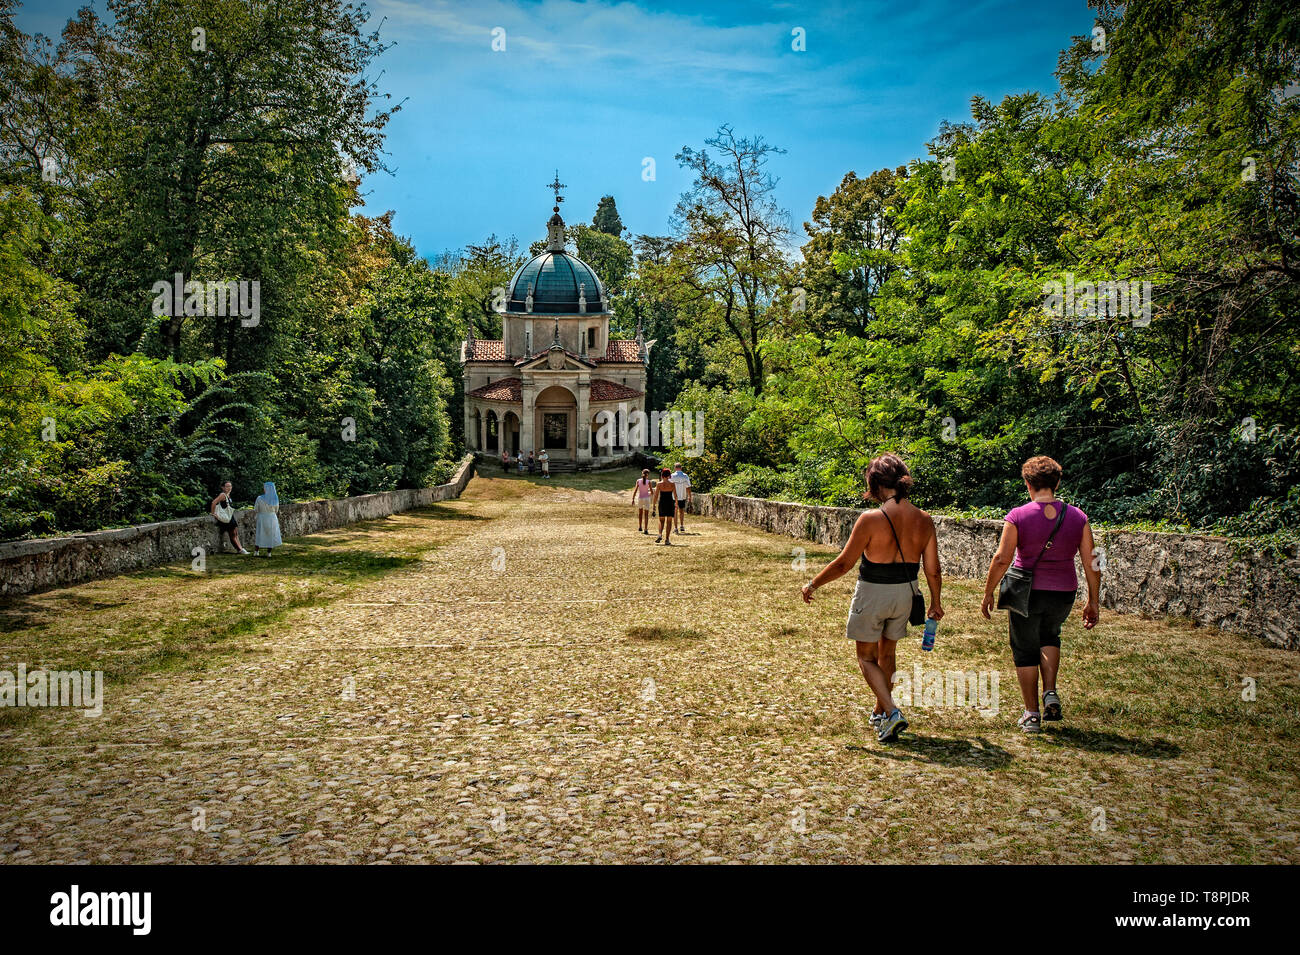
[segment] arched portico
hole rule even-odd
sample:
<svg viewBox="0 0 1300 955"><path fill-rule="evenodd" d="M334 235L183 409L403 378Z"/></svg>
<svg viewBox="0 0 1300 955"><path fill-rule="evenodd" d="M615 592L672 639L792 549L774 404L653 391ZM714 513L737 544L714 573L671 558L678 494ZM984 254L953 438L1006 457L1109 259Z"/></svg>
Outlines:
<svg viewBox="0 0 1300 955"><path fill-rule="evenodd" d="M520 417L515 411L506 411L502 417L501 424L501 437L502 447L513 456L518 454L520 442Z"/></svg>
<svg viewBox="0 0 1300 955"><path fill-rule="evenodd" d="M534 432L538 446L535 451L546 450L553 460L575 460L577 425L576 415L578 403L575 394L563 385L551 385L538 393L535 402Z"/></svg>

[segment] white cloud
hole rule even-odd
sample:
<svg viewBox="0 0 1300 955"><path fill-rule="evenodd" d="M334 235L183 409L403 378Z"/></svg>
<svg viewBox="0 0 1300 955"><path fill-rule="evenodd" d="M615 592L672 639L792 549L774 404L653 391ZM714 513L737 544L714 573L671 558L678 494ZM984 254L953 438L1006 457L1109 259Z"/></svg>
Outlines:
<svg viewBox="0 0 1300 955"><path fill-rule="evenodd" d="M583 81L598 71L618 70L620 85L635 84L649 90L698 90L707 94L720 88L737 97L761 95L790 103L824 108L860 102L847 92L851 75L863 69L867 49L851 57L788 53L792 26L805 24L792 21L717 25L697 16L643 9L630 2L615 3L550 0L528 5L489 0L466 7L440 0L375 0L374 12L389 19L384 35L436 46L441 69L492 69L495 82L536 89L539 69L552 71L541 78L559 82ZM507 53L491 54L491 32L496 26L506 29ZM487 56L509 56L512 69L504 70ZM834 39L840 49L853 49L842 34ZM821 41L815 31L809 41L811 50Z"/></svg>

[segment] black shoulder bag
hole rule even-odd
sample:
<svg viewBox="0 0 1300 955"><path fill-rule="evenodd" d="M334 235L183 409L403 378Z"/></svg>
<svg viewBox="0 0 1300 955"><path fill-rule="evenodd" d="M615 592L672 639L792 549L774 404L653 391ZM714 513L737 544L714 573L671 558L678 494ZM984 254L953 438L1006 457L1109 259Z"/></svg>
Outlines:
<svg viewBox="0 0 1300 955"><path fill-rule="evenodd" d="M910 581L913 591L913 598L909 621L910 625L917 626L924 624L926 620L926 611L924 598L915 579ZM906 563L905 556L901 549L901 543L891 520L882 505L880 511L888 522L896 542L896 546L901 560Z"/></svg>
<svg viewBox="0 0 1300 955"><path fill-rule="evenodd" d="M1063 524L1069 505L1061 503L1061 510L1055 526L1037 556L1032 567L1019 568L1014 566L1009 567L1000 583L997 604L997 609L1005 609L1023 616L1028 616L1028 607L1033 578L1033 569L1042 558L1043 554L1051 548L1054 537Z"/></svg>

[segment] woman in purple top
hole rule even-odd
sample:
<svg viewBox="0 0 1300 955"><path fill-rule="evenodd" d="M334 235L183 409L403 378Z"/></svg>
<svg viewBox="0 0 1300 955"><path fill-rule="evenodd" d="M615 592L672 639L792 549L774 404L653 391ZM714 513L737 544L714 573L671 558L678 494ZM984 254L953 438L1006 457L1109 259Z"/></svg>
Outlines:
<svg viewBox="0 0 1300 955"><path fill-rule="evenodd" d="M1011 565L1032 570L1033 577L1027 616L1008 611L1011 649L1026 710L1017 723L1024 732L1040 732L1042 720L1061 720L1063 711L1055 685L1060 661L1060 631L1074 604L1078 586L1074 558L1080 556L1088 587L1088 599L1081 614L1087 630L1097 625L1100 575L1094 556L1094 541L1086 513L1055 498L1063 470L1051 457L1037 456L1026 461L1021 472L1031 501L1007 513L1000 544L990 564L981 611L985 619L990 618L1002 577ZM1042 711L1038 707L1038 677L1041 670L1043 686Z"/></svg>

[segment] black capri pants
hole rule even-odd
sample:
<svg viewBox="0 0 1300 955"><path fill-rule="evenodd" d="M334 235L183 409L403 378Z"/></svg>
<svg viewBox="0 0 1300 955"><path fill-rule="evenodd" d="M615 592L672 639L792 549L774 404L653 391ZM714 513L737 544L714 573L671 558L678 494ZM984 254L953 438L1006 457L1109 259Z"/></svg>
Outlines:
<svg viewBox="0 0 1300 955"><path fill-rule="evenodd" d="M1042 647L1060 647L1060 634L1063 623L1067 620L1074 606L1077 590L1068 591L1031 590L1028 605L1028 616L1022 616L1014 612L1008 612L1011 648L1015 667L1039 666L1040 661L1040 651Z"/></svg>

